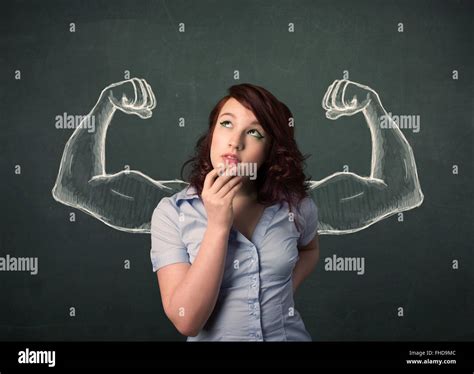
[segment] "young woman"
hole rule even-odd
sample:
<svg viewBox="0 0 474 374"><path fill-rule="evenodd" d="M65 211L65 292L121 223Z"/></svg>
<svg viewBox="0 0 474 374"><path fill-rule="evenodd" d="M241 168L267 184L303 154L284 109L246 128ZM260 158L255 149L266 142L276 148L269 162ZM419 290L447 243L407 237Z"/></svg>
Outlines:
<svg viewBox="0 0 474 374"><path fill-rule="evenodd" d="M163 306L167 316L188 341L310 341L311 337L294 305L294 291L315 267L319 257L317 229L317 207L307 193L307 180L303 171L304 159L294 139L293 117L289 109L264 88L249 84L231 86L228 95L220 100L210 114L208 133L198 140L196 156L185 164L194 161L189 186L170 197L163 198L154 211L151 224L153 270L157 271ZM252 167L242 168L253 164L256 175L245 175Z"/></svg>

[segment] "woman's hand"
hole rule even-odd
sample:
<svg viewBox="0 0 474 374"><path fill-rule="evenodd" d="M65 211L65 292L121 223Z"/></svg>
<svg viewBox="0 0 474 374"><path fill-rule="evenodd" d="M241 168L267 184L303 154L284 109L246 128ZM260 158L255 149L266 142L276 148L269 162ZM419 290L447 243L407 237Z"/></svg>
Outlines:
<svg viewBox="0 0 474 374"><path fill-rule="evenodd" d="M152 117L152 111L156 106L156 98L150 86L144 79L132 78L132 79L119 82L112 84L106 88L103 92L115 108L127 114L134 114L143 119L146 119Z"/></svg>
<svg viewBox="0 0 474 374"><path fill-rule="evenodd" d="M208 220L208 224L221 226L227 229L231 227L233 223L234 217L232 202L236 194L242 185L242 177L234 175L225 175L228 174L236 174L234 173L222 173L222 170L218 169L214 169L206 175L201 195L207 214Z"/></svg>

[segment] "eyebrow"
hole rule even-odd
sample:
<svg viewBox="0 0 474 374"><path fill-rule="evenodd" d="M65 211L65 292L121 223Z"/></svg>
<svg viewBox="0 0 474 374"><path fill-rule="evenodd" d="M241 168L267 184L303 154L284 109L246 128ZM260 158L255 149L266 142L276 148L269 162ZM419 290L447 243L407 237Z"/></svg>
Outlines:
<svg viewBox="0 0 474 374"><path fill-rule="evenodd" d="M236 118L236 116L234 114L230 113L224 113L219 116L220 117L226 115L230 115L232 117ZM249 124L251 125L258 125L263 128L263 127L258 121L254 121Z"/></svg>

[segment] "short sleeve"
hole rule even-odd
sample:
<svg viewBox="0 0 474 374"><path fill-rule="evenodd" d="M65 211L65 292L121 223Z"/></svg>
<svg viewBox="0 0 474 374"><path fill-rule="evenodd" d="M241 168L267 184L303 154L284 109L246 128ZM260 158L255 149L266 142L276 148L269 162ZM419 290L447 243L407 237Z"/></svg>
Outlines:
<svg viewBox="0 0 474 374"><path fill-rule="evenodd" d="M306 197L300 202L299 211L301 220L302 230L300 234L300 238L298 240L298 246L304 246L308 244L314 238L317 233L318 225L318 209L315 203L312 198Z"/></svg>
<svg viewBox="0 0 474 374"><path fill-rule="evenodd" d="M179 214L176 206L171 197L165 197L160 202L153 212L151 223L151 247L150 256L154 272L167 265L175 263L185 262L190 263L186 247L182 241L181 236L180 229L178 225L179 219Z"/></svg>

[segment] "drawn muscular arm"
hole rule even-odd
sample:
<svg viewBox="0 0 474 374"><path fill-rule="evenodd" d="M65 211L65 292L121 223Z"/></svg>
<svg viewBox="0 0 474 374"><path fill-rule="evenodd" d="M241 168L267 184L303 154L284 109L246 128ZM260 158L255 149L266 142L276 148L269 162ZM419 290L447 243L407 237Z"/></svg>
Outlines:
<svg viewBox="0 0 474 374"><path fill-rule="evenodd" d="M336 80L328 89L323 99L322 105L326 112L327 118L335 120L341 116L348 116L362 112L370 130L372 142L372 150L371 171L369 177L362 177L354 173L344 172L335 173L319 181L310 181L311 195L318 204L319 212L319 234L343 234L358 231L382 219L399 212L411 209L422 204L423 196L418 178L413 151L399 128L389 117L383 106L377 93L369 87L345 80ZM381 123L382 119L391 122L390 126L382 128Z"/></svg>
<svg viewBox="0 0 474 374"><path fill-rule="evenodd" d="M119 230L138 233L150 233L150 223L153 211L163 197L170 196L184 188L187 184L179 180L161 181L156 181L138 171L122 171L115 174L107 174L105 170L105 141L108 128L117 109L127 114L134 114L143 119L150 118L156 105L156 100L151 88L144 79L133 79L113 84L103 90L96 104L83 121L89 121L94 118L96 126L96 131L92 133L88 132L87 126L78 126L66 144L63 154L56 182L52 192L55 199L62 203L82 210Z"/></svg>
<svg viewBox="0 0 474 374"><path fill-rule="evenodd" d="M372 141L372 153L371 172L369 177L362 177L353 173L335 173L319 181L310 181L311 194L319 208L319 234L343 234L357 231L393 214L419 206L423 199L412 149L398 127L393 123L387 128L381 128L380 124L382 116L391 121L382 105L378 94L370 88L347 80L333 82L322 99L327 118L334 119L362 112L370 130ZM119 230L137 233L149 233L151 216L155 207L163 197L170 196L183 189L188 184L180 180L156 181L138 171L124 171L114 174L105 174L105 140L108 127L117 109L128 114L134 114L143 119L150 118L156 102L153 92L144 79L133 79L113 84L103 90L95 106L83 121L89 121L93 115L96 125L96 133L89 133L86 126L79 126L68 141L65 147L53 193L54 198L60 202L80 209Z"/></svg>

